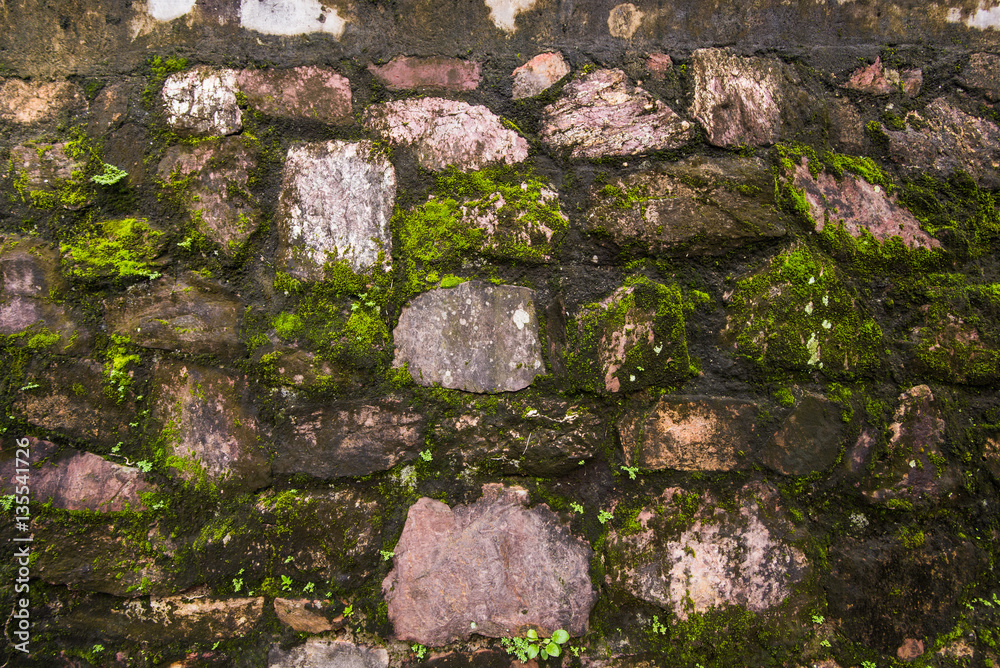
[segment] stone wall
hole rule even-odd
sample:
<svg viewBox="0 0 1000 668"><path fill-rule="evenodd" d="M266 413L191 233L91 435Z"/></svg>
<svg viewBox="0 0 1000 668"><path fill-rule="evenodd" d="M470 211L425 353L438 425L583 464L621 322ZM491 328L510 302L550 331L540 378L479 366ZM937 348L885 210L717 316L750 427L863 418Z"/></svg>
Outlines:
<svg viewBox="0 0 1000 668"><path fill-rule="evenodd" d="M993 666L1000 662L1000 592L994 566L1000 540L1000 262L1000 76L1000 8L984 2L633 3L514 1L411 2L18 0L0 7L0 202L0 484L0 608L30 611L30 653L19 652L13 611L5 627L4 665L65 666L553 666ZM26 577L17 558L31 534Z"/></svg>

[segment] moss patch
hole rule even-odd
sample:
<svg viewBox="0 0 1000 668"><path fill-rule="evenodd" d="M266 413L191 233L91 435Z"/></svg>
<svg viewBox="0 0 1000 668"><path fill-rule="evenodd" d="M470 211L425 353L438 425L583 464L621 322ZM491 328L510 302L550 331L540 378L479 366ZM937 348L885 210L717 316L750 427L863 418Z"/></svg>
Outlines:
<svg viewBox="0 0 1000 668"><path fill-rule="evenodd" d="M92 231L81 234L60 246L64 255L64 268L67 274L76 278L91 279L130 277L158 278L161 274L154 269L152 262L160 253L162 232L153 229L145 220L132 218L100 222Z"/></svg>

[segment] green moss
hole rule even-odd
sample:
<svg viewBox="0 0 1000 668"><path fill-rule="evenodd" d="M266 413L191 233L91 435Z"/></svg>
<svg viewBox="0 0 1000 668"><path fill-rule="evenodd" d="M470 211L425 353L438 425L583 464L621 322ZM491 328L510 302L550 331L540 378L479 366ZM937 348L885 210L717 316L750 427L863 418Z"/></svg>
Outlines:
<svg viewBox="0 0 1000 668"><path fill-rule="evenodd" d="M667 386L687 378L691 370L684 327L683 302L680 290L675 284L667 285L658 284L642 276L628 278L620 292L606 300L583 307L574 326L570 326L567 366L581 389L603 392L615 387L623 392L650 386Z"/></svg>
<svg viewBox="0 0 1000 668"><path fill-rule="evenodd" d="M758 365L761 370L770 374L780 369L795 371L819 371L831 377L848 377L873 373L880 369L883 334L877 323L862 312L857 302L840 279L833 263L805 247L800 247L776 257L763 271L738 282L731 303L730 335L734 334L738 353Z"/></svg>
<svg viewBox="0 0 1000 668"><path fill-rule="evenodd" d="M162 232L152 229L145 220L130 218L101 222L91 232L81 234L60 246L64 255L64 266L68 274L74 277L88 279L118 277L143 277L153 279L161 275L153 269L152 261L159 255Z"/></svg>
<svg viewBox="0 0 1000 668"><path fill-rule="evenodd" d="M129 364L141 364L141 358L138 354L129 352L130 340L126 337L114 334L110 338L110 343L105 352L105 362L103 372L106 393L120 403L124 401L132 381L132 374L128 370Z"/></svg>
<svg viewBox="0 0 1000 668"><path fill-rule="evenodd" d="M153 56L147 60L147 67L149 71L148 83L141 96L144 103L151 106L164 80L172 73L185 69L188 64L187 58L170 56L165 57Z"/></svg>
<svg viewBox="0 0 1000 668"><path fill-rule="evenodd" d="M921 227L934 236L941 238L946 247L960 260L976 259L994 252L1000 237L1000 214L994 194L980 188L970 176L960 171L943 180L927 175L923 175L904 183L897 202L908 208L921 223Z"/></svg>
<svg viewBox="0 0 1000 668"><path fill-rule="evenodd" d="M782 406L787 407L792 407L795 403L795 397L789 388L785 387L780 387L773 392L774 399Z"/></svg>

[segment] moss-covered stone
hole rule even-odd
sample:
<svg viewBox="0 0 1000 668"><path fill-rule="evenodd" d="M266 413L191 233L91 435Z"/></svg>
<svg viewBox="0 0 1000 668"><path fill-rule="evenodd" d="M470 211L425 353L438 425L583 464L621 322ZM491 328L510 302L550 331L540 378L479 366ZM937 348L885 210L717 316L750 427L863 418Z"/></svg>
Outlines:
<svg viewBox="0 0 1000 668"><path fill-rule="evenodd" d="M675 284L663 285L640 276L627 279L624 286L602 301L584 306L569 329L570 344L567 359L567 368L577 386L586 390L603 393L626 392L651 386L668 386L685 380L691 373L684 327L683 301L680 289Z"/></svg>
<svg viewBox="0 0 1000 668"><path fill-rule="evenodd" d="M71 277L92 280L115 278L157 278L162 274L152 262L161 254L163 232L156 230L144 219L127 218L101 222L91 230L80 234L61 245L65 270Z"/></svg>
<svg viewBox="0 0 1000 668"><path fill-rule="evenodd" d="M723 337L735 342L737 353L753 362L766 373L781 369L798 372L819 371L830 377L850 377L875 373L882 366L883 334L881 328L864 310L840 277L834 262L805 246L798 246L775 257L760 271L738 281L730 300L728 321Z"/></svg>

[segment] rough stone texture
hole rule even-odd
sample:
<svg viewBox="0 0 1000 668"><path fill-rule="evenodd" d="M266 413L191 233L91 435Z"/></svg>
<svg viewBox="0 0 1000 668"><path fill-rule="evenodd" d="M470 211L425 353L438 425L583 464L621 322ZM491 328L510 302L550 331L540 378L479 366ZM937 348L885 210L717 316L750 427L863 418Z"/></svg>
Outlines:
<svg viewBox="0 0 1000 668"><path fill-rule="evenodd" d="M579 468L579 462L595 458L612 437L606 425L600 418L595 405L552 399L533 400L528 410L504 398L494 410L484 411L471 405L457 417L449 417L437 423L431 432L435 459L443 456L461 468L481 466L497 469L507 474L523 474L550 477L569 473Z"/></svg>
<svg viewBox="0 0 1000 668"><path fill-rule="evenodd" d="M392 240L389 225L396 193L395 171L388 159L375 153L375 146L370 142L329 141L305 144L288 150L278 207L279 235L279 259L292 275L311 280L322 280L323 266L327 261L345 261L356 271L389 268Z"/></svg>
<svg viewBox="0 0 1000 668"><path fill-rule="evenodd" d="M387 668L389 664L389 653L383 648L369 648L342 640L308 639L305 644L284 652L278 647L273 647L268 656L268 668Z"/></svg>
<svg viewBox="0 0 1000 668"><path fill-rule="evenodd" d="M865 230L882 243L893 237L899 237L908 248L941 248L941 243L919 228L918 220L908 211L895 204L895 196L888 196L883 189L851 174L845 172L839 180L832 175L821 171L815 178L810 173L807 160L803 159L802 163L796 166L793 181L794 187L802 189L817 231L822 231L829 224L836 226L842 223L845 230L855 238L860 238Z"/></svg>
<svg viewBox="0 0 1000 668"><path fill-rule="evenodd" d="M105 388L102 365L90 360L59 360L51 363L41 371L28 377L29 384L36 384L40 387L20 392L13 406L14 413L31 424L70 437L110 446L126 439L130 432L129 423L134 421L135 407L128 398L120 404L108 394Z"/></svg>
<svg viewBox="0 0 1000 668"><path fill-rule="evenodd" d="M570 158L598 158L614 155L628 155L677 148L692 138L692 125L680 118L673 110L641 88L631 85L622 69L601 69L593 72L565 86L559 99L544 109L540 137L545 144L554 149L568 149Z"/></svg>
<svg viewBox="0 0 1000 668"><path fill-rule="evenodd" d="M969 58L968 62L963 68L958 80L962 85L982 91L988 99L995 101L1000 99L1000 56L988 53L974 53Z"/></svg>
<svg viewBox="0 0 1000 668"><path fill-rule="evenodd" d="M100 632L113 638L150 636L160 634L170 638L187 638L194 642L204 642L211 646L213 641L244 637L253 633L263 620L265 597L239 597L222 599L208 597L206 588L197 588L196 593L171 596L159 595L121 603L115 602L102 615Z"/></svg>
<svg viewBox="0 0 1000 668"><path fill-rule="evenodd" d="M432 290L417 297L404 307L393 335L396 346L394 365L399 367L406 363L415 382L426 387L439 382L442 387L481 393L515 391L529 386L537 375L544 373L534 301L534 291L527 288L470 281L453 288Z"/></svg>
<svg viewBox="0 0 1000 668"><path fill-rule="evenodd" d="M135 511L146 509L140 497L141 493L154 490L155 486L146 482L136 468L118 464L91 453L74 450L59 451L59 447L50 442L29 437L31 462L46 461L39 467L30 470L30 487L32 501L43 503L51 502L54 507L69 510L85 510L105 512L113 512L129 509ZM14 479L14 465L9 466L10 475L0 478L0 483L5 494L13 494L17 484Z"/></svg>
<svg viewBox="0 0 1000 668"><path fill-rule="evenodd" d="M745 467L757 443L756 428L758 406L753 403L724 397L664 397L650 410L630 410L617 425L627 464L647 469L673 469L687 471L727 471Z"/></svg>
<svg viewBox="0 0 1000 668"><path fill-rule="evenodd" d="M778 515L778 495L775 489L761 485L744 487L737 497L738 510L734 512L717 507L715 498L703 495L693 516L683 512L684 490L668 487L655 505L642 508L636 518L641 527L635 534L612 530L608 537L605 558L607 583L653 604L666 607L683 620L692 612L700 613L723 605L739 605L755 612L761 612L778 604L791 594L793 584L804 576L808 565L803 553L785 542L782 536L788 532L788 523Z"/></svg>
<svg viewBox="0 0 1000 668"><path fill-rule="evenodd" d="M670 56L662 53L653 53L648 55L645 63L646 67L653 79L660 81L666 79L666 74L673 69L673 62Z"/></svg>
<svg viewBox="0 0 1000 668"><path fill-rule="evenodd" d="M364 476L379 471L388 470L400 462L414 459L423 447L424 416L409 409L400 398L387 397L375 404L342 402L320 407L289 410L288 422L278 439L278 451L273 466L276 475L305 474L314 477L328 479L340 477Z"/></svg>
<svg viewBox="0 0 1000 668"><path fill-rule="evenodd" d="M687 377L690 371L680 291L675 284L665 286L643 278L621 287L603 301L583 307L576 318L575 327L571 326L571 333L574 337L567 359L567 367L576 377L577 384L589 390L604 393L626 392L656 385L665 386Z"/></svg>
<svg viewBox="0 0 1000 668"><path fill-rule="evenodd" d="M791 413L761 451L761 461L767 466L785 475L806 475L815 471L822 471L833 465L837 460L845 429L839 405L821 396L809 393L800 399Z"/></svg>
<svg viewBox="0 0 1000 668"><path fill-rule="evenodd" d="M10 160L15 180L15 187L22 201L38 208L50 208L57 205L70 210L80 209L90 201L84 189L83 171L86 166L86 156L77 155L65 142L50 144L32 142L11 148Z"/></svg>
<svg viewBox="0 0 1000 668"><path fill-rule="evenodd" d="M210 482L249 491L263 487L270 483L270 463L260 444L260 428L249 402L249 389L246 378L229 372L176 361L165 361L154 367L151 397L152 416L166 436L167 457L174 458L168 462L180 478L193 483L199 482L203 476Z"/></svg>
<svg viewBox="0 0 1000 668"><path fill-rule="evenodd" d="M237 73L233 70L216 70L206 66L200 66L190 70L169 75L164 83L162 91L165 119L168 125L179 133L197 135L227 135L237 133L242 127L242 113L237 104Z"/></svg>
<svg viewBox="0 0 1000 668"><path fill-rule="evenodd" d="M55 81L51 82L29 81L13 78L1 78L0 83L0 119L24 125L52 121L65 112L86 111L88 104L79 87L69 81Z"/></svg>
<svg viewBox="0 0 1000 668"><path fill-rule="evenodd" d="M90 118L87 129L88 133L92 136L101 136L120 124L127 115L130 107L130 97L137 92L138 82L133 78L103 87L91 105L89 111Z"/></svg>
<svg viewBox="0 0 1000 668"><path fill-rule="evenodd" d="M315 387L320 386L335 374L336 368L327 361L319 359L315 353L275 343L255 349L252 359L255 363L260 363L265 355L271 355L268 359L273 360L274 370L282 384L297 387Z"/></svg>
<svg viewBox="0 0 1000 668"><path fill-rule="evenodd" d="M513 71L512 99L516 100L532 97L540 94L570 73L570 67L560 52L547 52L536 56Z"/></svg>
<svg viewBox="0 0 1000 668"><path fill-rule="evenodd" d="M419 57L397 56L388 63L380 66L369 65L368 70L392 91L418 89L455 91L454 92L474 90L478 87L481 75L481 65L477 62L439 56Z"/></svg>
<svg viewBox="0 0 1000 668"><path fill-rule="evenodd" d="M687 256L693 254L723 254L742 244L784 236L789 222L779 209L773 195L773 176L761 161L754 159L719 159L691 158L634 174L592 191L593 205L587 213L586 225L589 231L606 233L620 246L626 248L633 246L655 253Z"/></svg>
<svg viewBox="0 0 1000 668"><path fill-rule="evenodd" d="M1000 163L1000 128L993 122L972 116L951 104L945 98L937 98L927 105L923 114L911 110L906 116L907 128L901 131L885 131L889 139L889 157L902 167L914 173L934 169L946 175L959 171L967 172L982 186L992 188L999 186L998 167Z"/></svg>
<svg viewBox="0 0 1000 668"><path fill-rule="evenodd" d="M352 94L349 79L329 69L312 66L304 66L285 70L246 69L239 72L236 79L237 86L251 106L264 113L273 116L310 119L325 123L340 125L353 123L352 106Z"/></svg>
<svg viewBox="0 0 1000 668"><path fill-rule="evenodd" d="M256 166L258 151L252 142L238 137L229 137L216 142L204 142L192 147L181 144L169 147L158 167L159 178L169 184L184 182L185 187L175 194L189 214L200 219L199 229L220 244L224 253L233 256L257 228L258 215L256 199L247 191L249 174Z"/></svg>
<svg viewBox="0 0 1000 668"><path fill-rule="evenodd" d="M373 105L366 110L365 126L368 130L377 132L394 143L412 147L421 166L431 170L440 170L451 165L463 171L478 170L493 163L517 164L528 157L528 143L516 132L503 126L502 120L484 106L472 106L464 102L435 98L422 98L397 101Z"/></svg>
<svg viewBox="0 0 1000 668"><path fill-rule="evenodd" d="M900 498L916 501L923 500L932 505L940 504L940 497L959 488L962 482L962 475L955 464L947 460L943 451L946 440L946 422L942 419L939 407L930 388L926 385L918 385L901 394L890 428L892 435L888 444L889 456L874 467L864 494L878 500Z"/></svg>
<svg viewBox="0 0 1000 668"><path fill-rule="evenodd" d="M1000 436L994 436L986 440L983 449L983 453L982 458L983 462L994 478L1000 481Z"/></svg>
<svg viewBox="0 0 1000 668"><path fill-rule="evenodd" d="M572 637L586 633L590 610L597 598L588 575L591 550L584 542L571 536L547 507L525 508L528 493L522 488L505 488L497 483L483 486L483 496L475 504L450 508L442 502L423 497L410 507L400 540L395 547L394 567L383 583L389 618L399 639L435 646L470 637L474 633L491 637L523 636L528 627L536 629L541 636L549 637L556 629L565 629Z"/></svg>
<svg viewBox="0 0 1000 668"><path fill-rule="evenodd" d="M923 80L923 75L921 69L906 70L901 72L895 69L883 68L879 55L873 64L855 70L843 87L873 94L887 94L893 92L902 92L908 97L914 97L919 93Z"/></svg>
<svg viewBox="0 0 1000 668"><path fill-rule="evenodd" d="M316 634L330 631L343 626L344 622L343 616L338 616L335 621L332 607L327 601L322 599L288 598L276 597L273 602L275 613L281 621L297 632Z"/></svg>
<svg viewBox="0 0 1000 668"><path fill-rule="evenodd" d="M909 545L902 542L907 535L898 528L883 535L865 539L848 536L840 536L829 549L830 573L823 578L823 586L827 594L828 616L838 620L841 632L852 641L867 644L891 656L907 638L929 638L934 636L935 630L953 624L965 582L973 581L988 569L989 557L968 541L927 527L918 538L908 537Z"/></svg>
<svg viewBox="0 0 1000 668"><path fill-rule="evenodd" d="M830 138L838 149L844 152L852 154L859 154L863 153L868 141L865 135L864 123L857 107L848 100L840 98L828 99L828 111L830 122Z"/></svg>
<svg viewBox="0 0 1000 668"><path fill-rule="evenodd" d="M129 337L133 343L142 347L167 350L178 350L192 354L212 354L224 359L232 359L244 355L243 347L238 338L239 319L244 307L217 283L191 272L174 279L166 278L147 284L133 286L125 296L105 302L105 319L113 332Z"/></svg>
<svg viewBox="0 0 1000 668"><path fill-rule="evenodd" d="M631 39L641 25L642 20L644 13L631 3L622 3L612 8L609 13L607 21L609 33L614 37L625 39Z"/></svg>
<svg viewBox="0 0 1000 668"><path fill-rule="evenodd" d="M691 67L694 83L694 94L690 114L704 126L710 143L717 146L730 146L744 144L761 146L775 143L781 137L782 111L786 104L785 91L792 76L781 62L774 58L745 58L717 49L698 49L693 53Z"/></svg>

